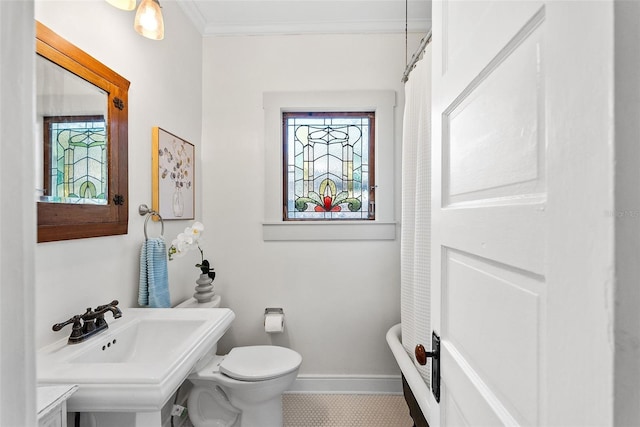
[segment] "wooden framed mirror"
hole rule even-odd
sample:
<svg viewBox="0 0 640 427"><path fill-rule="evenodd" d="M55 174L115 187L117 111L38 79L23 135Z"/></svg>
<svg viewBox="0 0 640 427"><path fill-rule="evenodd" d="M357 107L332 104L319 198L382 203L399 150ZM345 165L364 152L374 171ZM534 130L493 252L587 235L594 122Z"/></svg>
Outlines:
<svg viewBox="0 0 640 427"><path fill-rule="evenodd" d="M37 136L36 149L38 197L37 206L38 226L37 241L44 242L123 234L127 234L128 224L128 95L129 81L58 35L36 20L36 110Z"/></svg>

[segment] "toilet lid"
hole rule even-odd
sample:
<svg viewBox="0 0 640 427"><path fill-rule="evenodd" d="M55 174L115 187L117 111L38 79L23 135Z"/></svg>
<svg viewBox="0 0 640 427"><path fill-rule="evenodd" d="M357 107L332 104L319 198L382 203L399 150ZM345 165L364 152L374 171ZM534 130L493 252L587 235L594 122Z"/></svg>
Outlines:
<svg viewBox="0 0 640 427"><path fill-rule="evenodd" d="M220 364L220 372L234 379L248 381L257 381L270 379L285 375L297 369L301 363L302 357L296 352L287 348L275 346L247 346L241 347L233 348Z"/></svg>

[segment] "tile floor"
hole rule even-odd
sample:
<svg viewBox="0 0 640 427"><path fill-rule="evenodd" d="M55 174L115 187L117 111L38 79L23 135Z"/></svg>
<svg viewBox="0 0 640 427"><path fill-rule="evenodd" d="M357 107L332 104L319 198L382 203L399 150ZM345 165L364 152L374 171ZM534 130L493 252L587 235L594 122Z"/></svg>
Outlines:
<svg viewBox="0 0 640 427"><path fill-rule="evenodd" d="M345 394L284 394L283 399L283 427L412 427L413 423L403 396L399 395L367 395ZM181 427L193 427L187 419Z"/></svg>
<svg viewBox="0 0 640 427"><path fill-rule="evenodd" d="M345 394L284 394L283 399L283 415L284 427L409 427L413 426L406 403L402 395L367 395Z"/></svg>

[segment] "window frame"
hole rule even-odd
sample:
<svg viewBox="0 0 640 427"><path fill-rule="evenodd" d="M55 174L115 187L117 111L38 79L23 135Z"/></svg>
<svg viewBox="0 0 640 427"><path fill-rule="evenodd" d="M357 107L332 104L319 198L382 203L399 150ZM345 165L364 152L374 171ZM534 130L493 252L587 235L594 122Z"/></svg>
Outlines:
<svg viewBox="0 0 640 427"><path fill-rule="evenodd" d="M372 240L395 240L398 226L395 219L396 205L396 161L400 152L396 148L396 132L395 119L396 93L392 90L349 90L345 91L264 92L263 97L264 121L264 189L263 193L264 213L262 227L264 241L349 241ZM282 131L282 111L321 111L374 111L376 115L375 131L376 199L376 220L329 221L325 220L311 221L284 221L282 210L282 160L283 156Z"/></svg>
<svg viewBox="0 0 640 427"><path fill-rule="evenodd" d="M310 111L283 111L282 114L282 186L283 221L371 221L375 220L375 145L376 140L375 135L375 111L349 111L345 112L335 111L322 112ZM325 118L368 117L369 121L368 162L368 180L368 193L367 218L290 218L288 204L288 168L289 164L288 141L288 130L287 119L290 117L299 118L310 117Z"/></svg>

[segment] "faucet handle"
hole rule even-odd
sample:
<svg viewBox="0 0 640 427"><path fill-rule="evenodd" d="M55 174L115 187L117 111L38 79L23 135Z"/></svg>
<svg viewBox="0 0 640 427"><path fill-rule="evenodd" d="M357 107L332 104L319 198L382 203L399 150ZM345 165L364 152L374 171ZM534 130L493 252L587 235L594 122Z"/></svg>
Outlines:
<svg viewBox="0 0 640 427"><path fill-rule="evenodd" d="M81 315L76 315L64 322L55 324L51 327L53 331L59 331L65 326L73 322L72 332L70 337L78 337L82 335L82 330Z"/></svg>
<svg viewBox="0 0 640 427"><path fill-rule="evenodd" d="M72 344L80 342L83 335L84 334L81 319L82 321L82 315L76 315L66 321L52 326L53 331L59 331L65 326L73 322L72 330L68 342Z"/></svg>
<svg viewBox="0 0 640 427"><path fill-rule="evenodd" d="M97 312L109 307L114 307L118 305L119 303L119 301L118 300L114 300L108 304L97 306L95 310Z"/></svg>
<svg viewBox="0 0 640 427"><path fill-rule="evenodd" d="M71 323L74 323L74 328L76 323L80 324L81 315L76 315L64 322L55 324L52 326L52 330L55 331L59 331L65 326Z"/></svg>
<svg viewBox="0 0 640 427"><path fill-rule="evenodd" d="M119 302L118 300L114 300L108 304L103 305L96 307L95 311L104 313L108 310L112 312L115 319L122 317L122 313L121 310L116 306L120 303Z"/></svg>

